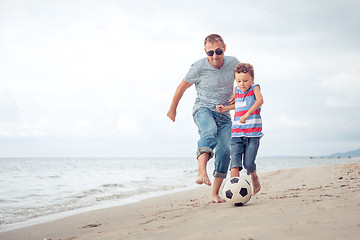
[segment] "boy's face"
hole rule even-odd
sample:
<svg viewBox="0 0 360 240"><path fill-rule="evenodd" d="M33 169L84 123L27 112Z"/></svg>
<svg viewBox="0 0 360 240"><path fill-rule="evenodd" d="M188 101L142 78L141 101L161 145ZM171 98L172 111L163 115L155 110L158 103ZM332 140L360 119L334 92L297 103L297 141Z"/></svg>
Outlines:
<svg viewBox="0 0 360 240"><path fill-rule="evenodd" d="M251 73L235 73L235 80L239 89L243 92L246 92L254 83L254 78L249 74Z"/></svg>

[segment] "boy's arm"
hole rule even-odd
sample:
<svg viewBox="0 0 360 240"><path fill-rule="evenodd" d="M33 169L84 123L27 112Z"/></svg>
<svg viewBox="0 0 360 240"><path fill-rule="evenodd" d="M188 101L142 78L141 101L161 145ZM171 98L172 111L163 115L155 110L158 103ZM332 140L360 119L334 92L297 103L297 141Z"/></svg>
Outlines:
<svg viewBox="0 0 360 240"><path fill-rule="evenodd" d="M259 86L255 86L254 91L255 96L256 100L251 108L240 118L240 122L245 123L246 119L254 112L259 108L261 107L264 102L262 95L260 91L260 87Z"/></svg>
<svg viewBox="0 0 360 240"><path fill-rule="evenodd" d="M176 111L178 104L184 93L192 84L187 82L184 80L183 79L177 88L174 95L170 108L167 114L167 115L174 123L176 115Z"/></svg>
<svg viewBox="0 0 360 240"><path fill-rule="evenodd" d="M228 102L229 105L228 106L218 105L217 104L216 108L219 113L223 113L228 111L236 109L235 108L235 88L234 86L233 93L233 94Z"/></svg>

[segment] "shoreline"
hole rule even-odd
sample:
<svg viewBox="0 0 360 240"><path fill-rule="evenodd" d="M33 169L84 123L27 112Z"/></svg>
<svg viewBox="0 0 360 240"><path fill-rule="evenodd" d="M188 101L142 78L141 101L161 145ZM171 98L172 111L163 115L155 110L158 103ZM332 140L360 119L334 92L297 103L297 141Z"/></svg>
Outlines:
<svg viewBox="0 0 360 240"><path fill-rule="evenodd" d="M0 239L4 240L21 239L108 239L198 239L219 237L247 239L356 239L360 234L360 202L360 162L353 163L288 169L271 172L259 173L262 189L259 193L253 196L247 205L240 207L233 207L226 203L220 204L209 204L211 188L204 186L143 200L133 203L86 212L52 221L0 233Z"/></svg>
<svg viewBox="0 0 360 240"><path fill-rule="evenodd" d="M146 193L137 193L135 192L127 197L123 198L113 199L112 201L104 200L106 201L99 200L94 204L87 206L71 208L69 205L65 204L62 205L64 209L59 209L53 213L54 208L50 209L50 212L39 212L37 217L31 217L26 220L18 221L12 223L8 223L8 219L6 217L6 207L1 208L5 215L2 223L0 218L0 232L3 232L47 222L82 213L90 211L129 204L152 198L190 189L195 189L198 185L193 183L193 178L195 175L188 182L181 187L176 187L165 190L159 190L149 191ZM360 157L344 158L325 158L325 162L322 156L320 159L313 158L295 157L280 157L278 158L268 157L257 159L257 164L259 169L259 173L266 173L279 170L284 170L294 168L317 166L340 164L355 162L360 161ZM101 187L98 183L98 186L93 186L87 190L89 191L97 190L102 191ZM46 208L52 205L46 204L52 202L44 200ZM27 215L26 214L21 216L19 214L20 219L26 219ZM213 167L211 162L208 169L210 173ZM193 172L193 171L184 170L184 173ZM27 205L26 204L18 206L21 208ZM86 191L87 198L91 197ZM209 175L210 179L213 180L213 177ZM12 212L17 209L13 207ZM29 212L33 211L30 207ZM54 159L47 159L52 161ZM274 164L274 160L277 162ZM241 173L245 175L245 172ZM17 189L18 192L21 189ZM4 194L6 195L6 190Z"/></svg>

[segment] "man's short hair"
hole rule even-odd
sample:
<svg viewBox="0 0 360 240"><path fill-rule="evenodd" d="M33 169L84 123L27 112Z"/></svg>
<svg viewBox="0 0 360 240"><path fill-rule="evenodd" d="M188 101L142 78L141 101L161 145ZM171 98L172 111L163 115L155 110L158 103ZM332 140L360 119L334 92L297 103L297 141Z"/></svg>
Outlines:
<svg viewBox="0 0 360 240"><path fill-rule="evenodd" d="M220 41L224 47L224 42L221 36L217 34L210 34L210 35L206 37L204 43L204 45L205 47L207 42L213 43L217 41Z"/></svg>

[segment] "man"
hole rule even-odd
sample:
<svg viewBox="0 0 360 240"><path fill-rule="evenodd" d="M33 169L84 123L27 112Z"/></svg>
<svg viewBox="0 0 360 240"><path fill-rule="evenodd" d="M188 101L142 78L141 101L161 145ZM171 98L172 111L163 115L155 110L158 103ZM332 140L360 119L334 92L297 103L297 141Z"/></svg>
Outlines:
<svg viewBox="0 0 360 240"><path fill-rule="evenodd" d="M226 46L220 35L212 34L205 38L204 44L207 57L199 60L194 63L185 77L181 82L177 88L167 115L173 121L175 121L177 106L185 91L195 83L197 93L197 97L194 106L193 118L197 126L200 137L198 144L197 154L198 164L198 176L196 180L196 184L204 184L211 186L206 167L208 160L215 156L213 151L216 146L215 157L214 182L212 192L212 202L219 203L226 201L219 196L219 190L222 183L227 174L230 158L231 127L232 125L231 117L229 112L222 113L218 113L216 109L216 105L228 105L233 92L234 77L233 76L233 69L239 62L235 57L223 56L226 50Z"/></svg>

